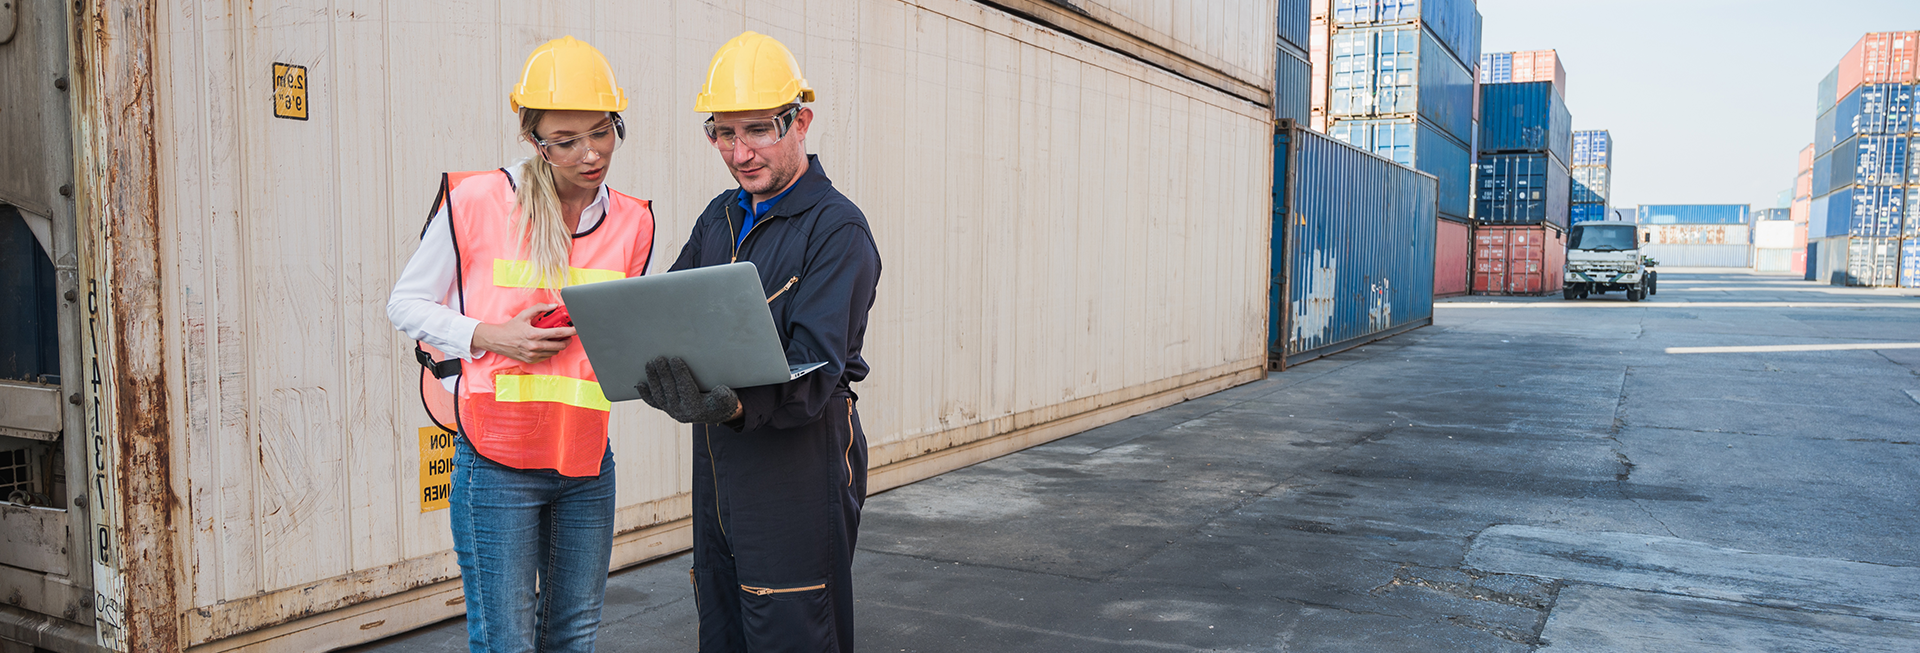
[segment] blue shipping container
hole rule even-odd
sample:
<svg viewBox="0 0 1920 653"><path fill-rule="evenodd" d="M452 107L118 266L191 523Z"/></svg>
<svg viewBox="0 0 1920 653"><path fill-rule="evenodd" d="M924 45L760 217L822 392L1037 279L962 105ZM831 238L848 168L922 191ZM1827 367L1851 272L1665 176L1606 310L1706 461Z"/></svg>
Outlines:
<svg viewBox="0 0 1920 653"><path fill-rule="evenodd" d="M1831 210L1832 202L1836 195L1845 195L1841 198L1842 204L1851 202L1850 194L1837 193L1831 194L1818 195L1810 201L1808 227L1808 238L1820 238L1828 236L1830 219L1833 214Z"/></svg>
<svg viewBox="0 0 1920 653"><path fill-rule="evenodd" d="M1612 143L1610 133L1605 130L1582 130L1573 132L1570 158L1568 162L1570 166L1610 166L1610 152Z"/></svg>
<svg viewBox="0 0 1920 653"><path fill-rule="evenodd" d="M1463 68L1472 68L1480 59L1482 20L1473 0L1333 0L1333 22L1341 27L1354 26L1419 23L1426 24Z"/></svg>
<svg viewBox="0 0 1920 653"><path fill-rule="evenodd" d="M1638 210L1637 222L1641 224L1748 224L1750 220L1750 205L1742 204L1727 204L1725 205L1641 205Z"/></svg>
<svg viewBox="0 0 1920 653"><path fill-rule="evenodd" d="M1305 54L1310 48L1309 37L1311 26L1311 0L1279 0L1278 12L1277 37Z"/></svg>
<svg viewBox="0 0 1920 653"><path fill-rule="evenodd" d="M1270 360L1282 368L1432 323L1436 226L1436 179L1310 130L1297 129L1276 138L1276 158L1275 173L1275 207L1273 234L1274 287L1271 299Z"/></svg>
<svg viewBox="0 0 1920 653"><path fill-rule="evenodd" d="M1599 221L1609 219L1611 211L1605 204L1579 203L1570 204L1570 223L1576 224L1589 221Z"/></svg>
<svg viewBox="0 0 1920 653"><path fill-rule="evenodd" d="M1570 177L1568 169L1556 159L1545 153L1517 153L1513 154L1482 154L1478 162L1474 220L1489 224L1535 224L1548 223L1564 227L1568 225L1570 206Z"/></svg>
<svg viewBox="0 0 1920 653"><path fill-rule="evenodd" d="M1752 214L1754 222L1769 221L1785 221L1791 219L1790 209L1782 208L1756 209Z"/></svg>
<svg viewBox="0 0 1920 653"><path fill-rule="evenodd" d="M1610 168L1597 166L1580 166L1571 168L1571 194L1570 201L1575 204L1606 204L1608 197L1608 188L1610 181Z"/></svg>
<svg viewBox="0 0 1920 653"><path fill-rule="evenodd" d="M1881 238L1896 238L1903 235L1907 200L1907 193L1905 188L1861 186L1835 192L1832 197L1848 196L1845 202L1837 200L1829 208L1827 236L1848 235L1858 237ZM1844 211L1845 221L1835 219L1835 213Z"/></svg>
<svg viewBox="0 0 1920 653"><path fill-rule="evenodd" d="M1468 147L1454 140L1431 124L1411 118L1390 119L1337 119L1328 127L1328 136L1435 176L1438 181L1438 213L1463 221L1469 217L1472 199L1472 158Z"/></svg>
<svg viewBox="0 0 1920 653"><path fill-rule="evenodd" d="M1907 183L1920 185L1920 156L1916 156L1920 151L1920 136L1909 137L1909 142L1907 151L1909 167L1906 175Z"/></svg>
<svg viewBox="0 0 1920 653"><path fill-rule="evenodd" d="M1908 187L1903 232L1904 237L1911 239L1920 239L1920 186Z"/></svg>
<svg viewBox="0 0 1920 653"><path fill-rule="evenodd" d="M1816 118L1814 139L1815 153L1822 154L1829 152L1839 141L1836 137L1838 131L1836 124L1839 111L1836 107L1831 107Z"/></svg>
<svg viewBox="0 0 1920 653"><path fill-rule="evenodd" d="M1857 87L1837 104L1829 116L1823 116L1816 124L1816 129L1831 129L1831 134L1817 134L1816 151L1823 142L1830 147L1856 135L1907 134L1913 130L1914 86L1902 84L1868 84Z"/></svg>
<svg viewBox="0 0 1920 653"><path fill-rule="evenodd" d="M1551 82L1506 83L1482 85L1480 152L1487 153L1527 152L1550 152L1563 163L1570 159L1572 139L1571 117L1564 100Z"/></svg>
<svg viewBox="0 0 1920 653"><path fill-rule="evenodd" d="M1888 136L1864 135L1848 139L1830 152L1830 179L1826 182L1829 190L1855 185L1896 186L1904 184L1908 164L1910 139L1906 136Z"/></svg>
<svg viewBox="0 0 1920 653"><path fill-rule="evenodd" d="M1292 120L1297 124L1306 124L1310 117L1312 76L1310 65L1306 59L1297 55L1284 46L1277 48L1276 84L1274 90L1275 118Z"/></svg>
<svg viewBox="0 0 1920 653"><path fill-rule="evenodd" d="M1390 27L1344 29L1333 35L1330 45L1328 112L1330 117L1367 117L1419 115L1464 143L1471 139L1474 82L1468 70L1445 53L1432 35L1416 25Z"/></svg>
<svg viewBox="0 0 1920 653"><path fill-rule="evenodd" d="M1830 151L1815 158L1810 176L1810 194L1814 197L1822 196L1832 191L1833 163L1832 152Z"/></svg>

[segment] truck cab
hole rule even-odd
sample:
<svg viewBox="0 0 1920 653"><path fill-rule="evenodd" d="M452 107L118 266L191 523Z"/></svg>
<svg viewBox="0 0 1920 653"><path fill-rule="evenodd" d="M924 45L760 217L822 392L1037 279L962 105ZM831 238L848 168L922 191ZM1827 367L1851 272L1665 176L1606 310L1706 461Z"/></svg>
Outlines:
<svg viewBox="0 0 1920 653"><path fill-rule="evenodd" d="M1650 260L1644 257L1640 246L1644 239L1635 223L1607 220L1577 223L1570 227L1564 282L1563 298L1571 300L1612 291L1625 291L1628 301L1639 301L1657 292L1657 280Z"/></svg>

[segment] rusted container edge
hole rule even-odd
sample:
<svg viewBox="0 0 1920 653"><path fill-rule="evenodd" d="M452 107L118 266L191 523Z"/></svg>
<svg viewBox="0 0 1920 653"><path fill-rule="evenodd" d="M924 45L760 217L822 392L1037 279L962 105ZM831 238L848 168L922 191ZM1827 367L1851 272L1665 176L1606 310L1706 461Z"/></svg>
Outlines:
<svg viewBox="0 0 1920 653"><path fill-rule="evenodd" d="M77 5L72 38L78 203L88 289L88 373L95 477L90 484L97 530L95 560L100 643L106 648L133 651L181 649L177 592L177 560L173 523L178 504L172 488L170 415L164 363L161 246L154 86L157 3L148 0L88 0Z"/></svg>

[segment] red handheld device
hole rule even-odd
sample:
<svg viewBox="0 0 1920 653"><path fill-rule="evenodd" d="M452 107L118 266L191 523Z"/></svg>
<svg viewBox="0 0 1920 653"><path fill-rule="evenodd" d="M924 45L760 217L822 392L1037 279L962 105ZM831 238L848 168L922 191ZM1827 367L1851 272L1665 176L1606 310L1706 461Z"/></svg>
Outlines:
<svg viewBox="0 0 1920 653"><path fill-rule="evenodd" d="M532 326L545 329L574 326L565 306L563 305L540 315L530 322Z"/></svg>

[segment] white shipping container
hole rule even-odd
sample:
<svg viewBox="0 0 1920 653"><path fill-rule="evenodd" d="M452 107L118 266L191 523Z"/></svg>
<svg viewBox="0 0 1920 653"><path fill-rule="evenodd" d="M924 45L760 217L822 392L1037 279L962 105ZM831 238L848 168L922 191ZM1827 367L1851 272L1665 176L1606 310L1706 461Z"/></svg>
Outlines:
<svg viewBox="0 0 1920 653"><path fill-rule="evenodd" d="M1653 258L1661 267L1709 267L1746 268L1751 265L1751 247L1747 245L1705 244L1653 244L1643 247L1644 255Z"/></svg>
<svg viewBox="0 0 1920 653"><path fill-rule="evenodd" d="M1757 247L1753 250L1754 256L1753 268L1758 272L1790 272L1793 268L1793 258L1796 253L1803 253L1804 250L1789 248L1763 248Z"/></svg>
<svg viewBox="0 0 1920 653"><path fill-rule="evenodd" d="M1796 237L1796 229L1805 228L1799 224L1791 221L1781 220L1769 220L1765 221L1757 221L1752 225L1754 246L1758 248L1777 249L1794 249Z"/></svg>
<svg viewBox="0 0 1920 653"><path fill-rule="evenodd" d="M75 273L62 282L78 295L61 308L83 325L61 344L88 374L65 439L94 509L73 514L74 558L93 572L0 576L0 596L66 583L70 602L35 609L113 649L318 650L381 637L463 612L445 511L422 510L424 429L411 346L383 315L388 290L415 245L442 171L498 167L526 154L504 99L528 51L568 33L605 51L630 95L628 140L609 173L612 187L652 201L658 224L653 270L666 269L707 199L733 185L690 108L714 48L744 29L771 34L791 46L820 97L808 148L868 216L886 266L864 348L874 372L859 388L875 492L1261 377L1265 357L1272 160L1271 108L970 0L817 0L783 10L695 1L496 3L454 13L434 3L393 3L348 9L318 0L236 5L213 12L186 0L146 4L89 0L51 42L77 38L72 88L73 211L58 224ZM611 428L619 481L615 567L672 554L688 545L688 430L637 404L619 404ZM0 97L0 116L65 101L51 90ZM1216 16L1265 26L1248 55L1267 67L1273 20ZM58 17L65 2L34 0L33 7ZM297 94L304 116L276 118Z"/></svg>

